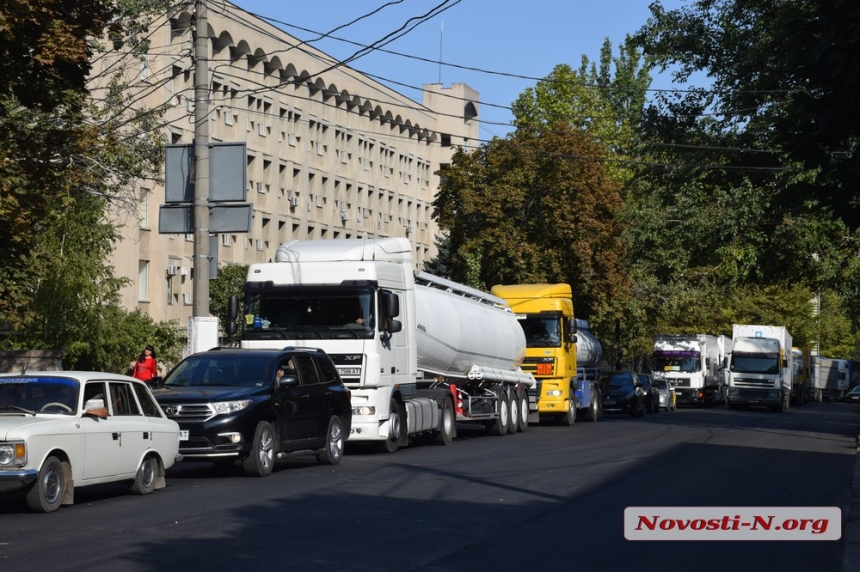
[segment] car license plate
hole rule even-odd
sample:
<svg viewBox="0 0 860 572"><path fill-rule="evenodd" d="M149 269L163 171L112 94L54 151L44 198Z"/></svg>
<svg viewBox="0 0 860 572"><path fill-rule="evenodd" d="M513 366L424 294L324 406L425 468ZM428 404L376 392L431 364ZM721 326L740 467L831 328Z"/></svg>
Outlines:
<svg viewBox="0 0 860 572"><path fill-rule="evenodd" d="M614 405L615 403L615 401L609 400L604 401L605 405Z"/></svg>
<svg viewBox="0 0 860 572"><path fill-rule="evenodd" d="M347 376L358 376L361 372L361 368L340 368L338 373L342 376L346 375Z"/></svg>
<svg viewBox="0 0 860 572"><path fill-rule="evenodd" d="M188 430L180 430L179 435L179 440L182 441L187 441L189 438L189 434Z"/></svg>

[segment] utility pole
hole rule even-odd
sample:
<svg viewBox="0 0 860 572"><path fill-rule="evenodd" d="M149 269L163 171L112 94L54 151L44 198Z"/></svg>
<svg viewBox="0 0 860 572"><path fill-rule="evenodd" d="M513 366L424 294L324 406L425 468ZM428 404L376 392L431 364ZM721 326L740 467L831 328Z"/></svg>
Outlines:
<svg viewBox="0 0 860 572"><path fill-rule="evenodd" d="M195 0L196 22L196 34L194 48L194 84L195 88L194 101L194 190L193 226L194 230L193 261L194 265L192 318L208 317L210 313L209 306L209 265L210 261L209 244L210 153L209 102L209 70L208 66L209 48L207 10L204 0Z"/></svg>

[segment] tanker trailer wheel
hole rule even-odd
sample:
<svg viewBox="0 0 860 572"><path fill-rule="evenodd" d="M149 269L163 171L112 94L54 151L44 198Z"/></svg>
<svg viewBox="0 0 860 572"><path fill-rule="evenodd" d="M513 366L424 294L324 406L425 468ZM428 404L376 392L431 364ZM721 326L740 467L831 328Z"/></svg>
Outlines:
<svg viewBox="0 0 860 572"><path fill-rule="evenodd" d="M488 423L488 430L490 434L498 436L504 436L508 431L510 420L510 402L506 393L503 390L497 391L498 399L497 417Z"/></svg>
<svg viewBox="0 0 860 572"><path fill-rule="evenodd" d="M441 405L439 430L434 432L434 444L446 446L451 444L456 432L456 421L453 407L451 399L445 399Z"/></svg>
<svg viewBox="0 0 860 572"><path fill-rule="evenodd" d="M509 395L509 405L510 417L508 429L509 433L513 434L517 432L520 425L520 409L517 400L516 390L514 390Z"/></svg>
<svg viewBox="0 0 860 572"><path fill-rule="evenodd" d="M379 445L381 452L386 453L393 453L397 450L399 446L403 420L399 403L392 397L389 407L389 434L386 440L382 441Z"/></svg>
<svg viewBox="0 0 860 572"><path fill-rule="evenodd" d="M529 422L529 407L528 394L527 390L524 389L519 392L518 396L515 392L514 396L517 400L517 406L519 409L519 425L517 429L520 432L524 432L528 430Z"/></svg>

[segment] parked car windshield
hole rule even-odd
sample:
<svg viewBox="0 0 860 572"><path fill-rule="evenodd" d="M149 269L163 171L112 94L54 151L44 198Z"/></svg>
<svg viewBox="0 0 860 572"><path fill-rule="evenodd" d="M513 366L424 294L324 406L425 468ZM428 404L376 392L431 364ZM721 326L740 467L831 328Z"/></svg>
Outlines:
<svg viewBox="0 0 860 572"><path fill-rule="evenodd" d="M77 415L80 384L72 380L62 378L30 376L0 378L0 414L17 411L70 415Z"/></svg>
<svg viewBox="0 0 860 572"><path fill-rule="evenodd" d="M260 387L273 383L274 379L273 361L271 357L263 355L258 356L213 353L188 357L177 365L164 380L164 387L215 386Z"/></svg>
<svg viewBox="0 0 860 572"><path fill-rule="evenodd" d="M653 380L653 385L659 389L668 389L668 383L666 380L660 379L655 379L657 380Z"/></svg>
<svg viewBox="0 0 860 572"><path fill-rule="evenodd" d="M632 375L628 374L619 374L614 376L609 380L608 387L610 389L618 389L633 388L634 384Z"/></svg>

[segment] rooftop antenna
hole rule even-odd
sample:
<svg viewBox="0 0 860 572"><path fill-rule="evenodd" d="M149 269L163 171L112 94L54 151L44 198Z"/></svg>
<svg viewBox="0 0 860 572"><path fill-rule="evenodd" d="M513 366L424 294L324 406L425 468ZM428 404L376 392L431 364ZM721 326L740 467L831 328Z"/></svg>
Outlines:
<svg viewBox="0 0 860 572"><path fill-rule="evenodd" d="M441 21L440 34L439 60L438 83L440 84L442 83L441 79L442 63L442 45L444 26L444 20Z"/></svg>

